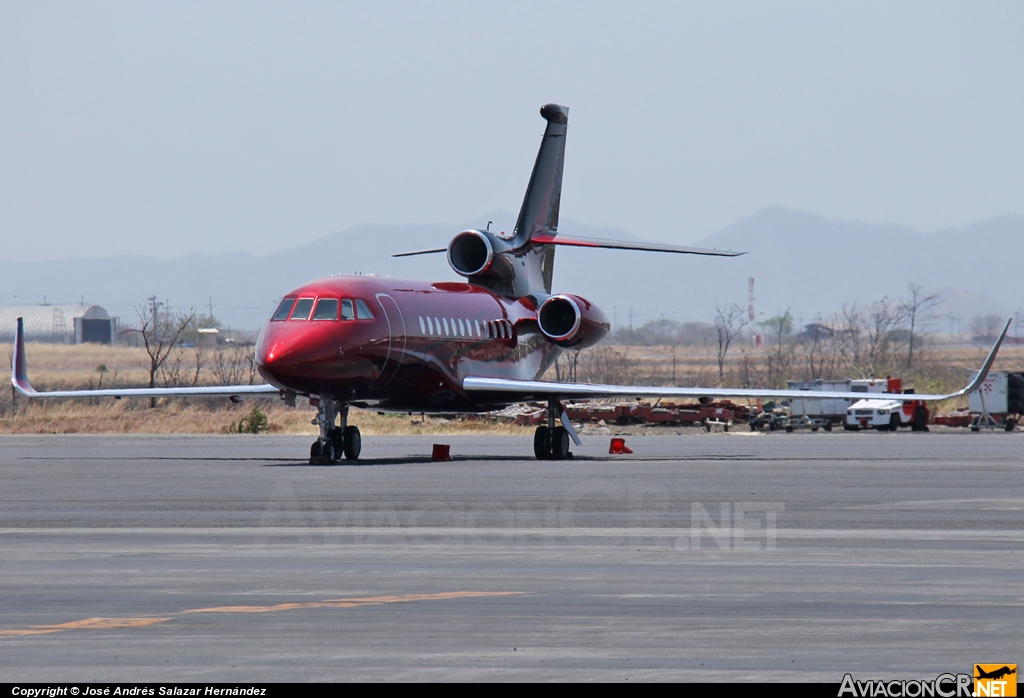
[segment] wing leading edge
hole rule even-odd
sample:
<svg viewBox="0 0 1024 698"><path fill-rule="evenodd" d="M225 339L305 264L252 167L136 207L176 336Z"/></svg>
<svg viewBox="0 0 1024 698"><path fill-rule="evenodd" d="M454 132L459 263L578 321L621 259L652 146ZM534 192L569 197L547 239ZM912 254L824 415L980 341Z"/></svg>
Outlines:
<svg viewBox="0 0 1024 698"><path fill-rule="evenodd" d="M615 397L628 398L655 397L778 399L783 398L829 398L859 400L868 397L882 397L858 392L725 388L638 386L625 386L594 384L569 383L476 377L466 377L463 382L463 387L467 392L500 394L507 399L510 394L522 401L555 398L596 398ZM974 379L965 387L955 392L946 394L883 394L886 399L905 401L923 400L934 401L959 397L976 391L985 379L996 357L998 350L1008 331L1012 318L1006 324Z"/></svg>
<svg viewBox="0 0 1024 698"><path fill-rule="evenodd" d="M15 351L12 360L11 382L15 389L24 396L36 398L103 397L115 397L210 396L276 395L280 393L279 389L268 384L257 385L211 386L191 387L104 389L84 390L63 390L40 392L35 390L29 382L27 375L22 318L18 318L15 339Z"/></svg>

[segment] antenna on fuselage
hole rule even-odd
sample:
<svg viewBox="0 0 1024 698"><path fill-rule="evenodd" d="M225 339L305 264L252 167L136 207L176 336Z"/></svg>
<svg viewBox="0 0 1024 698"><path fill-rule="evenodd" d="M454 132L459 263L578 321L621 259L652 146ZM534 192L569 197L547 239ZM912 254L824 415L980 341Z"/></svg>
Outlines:
<svg viewBox="0 0 1024 698"><path fill-rule="evenodd" d="M489 232L489 228L493 221L488 221L486 228L486 232Z"/></svg>

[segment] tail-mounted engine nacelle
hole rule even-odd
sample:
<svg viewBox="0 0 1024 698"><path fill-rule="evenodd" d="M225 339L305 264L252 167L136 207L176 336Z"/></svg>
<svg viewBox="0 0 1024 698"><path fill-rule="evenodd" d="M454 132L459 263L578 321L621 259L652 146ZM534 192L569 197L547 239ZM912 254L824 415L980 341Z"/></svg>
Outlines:
<svg viewBox="0 0 1024 698"><path fill-rule="evenodd" d="M602 311L594 304L578 296L565 294L548 297L539 307L537 315L539 328L548 340L559 346L569 348L587 348L597 343L606 335L610 328L610 323Z"/></svg>
<svg viewBox="0 0 1024 698"><path fill-rule="evenodd" d="M514 277L514 268L508 259L502 254L513 249L506 241L485 231L467 230L459 233L449 243L447 254L449 264L455 272L468 278L482 278L508 280Z"/></svg>

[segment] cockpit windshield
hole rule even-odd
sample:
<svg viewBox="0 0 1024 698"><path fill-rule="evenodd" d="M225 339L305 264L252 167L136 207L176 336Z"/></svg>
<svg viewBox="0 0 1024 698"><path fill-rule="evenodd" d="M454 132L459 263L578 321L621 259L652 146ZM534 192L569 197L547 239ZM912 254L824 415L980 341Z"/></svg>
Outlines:
<svg viewBox="0 0 1024 698"><path fill-rule="evenodd" d="M295 302L295 298L285 298L280 304L272 317L272 320L279 321L287 320L289 314Z"/></svg>
<svg viewBox="0 0 1024 698"><path fill-rule="evenodd" d="M313 307L314 299L310 298L301 298L295 303L295 307L291 317L291 321L300 320L308 320Z"/></svg>

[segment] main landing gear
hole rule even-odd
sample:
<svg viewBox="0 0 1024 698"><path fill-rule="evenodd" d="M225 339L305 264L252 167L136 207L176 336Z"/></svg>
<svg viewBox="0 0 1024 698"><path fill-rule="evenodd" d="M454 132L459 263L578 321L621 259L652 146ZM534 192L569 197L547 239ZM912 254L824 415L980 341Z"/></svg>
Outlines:
<svg viewBox="0 0 1024 698"><path fill-rule="evenodd" d="M312 423L319 426L320 435L310 448L309 464L333 464L343 457L347 460L357 460L361 450L361 435L358 427L347 425L348 405L326 397L315 398L311 397L310 404L319 410ZM340 415L340 426L335 423Z"/></svg>
<svg viewBox="0 0 1024 698"><path fill-rule="evenodd" d="M556 400L550 399L548 403L547 412L548 422L547 426L540 426L536 429L534 439L534 450L537 460L559 460L573 457L570 451L570 433L565 426L556 426L556 418L564 413L560 403Z"/></svg>

